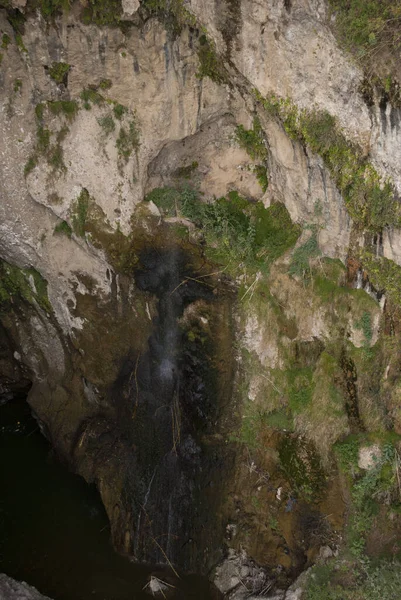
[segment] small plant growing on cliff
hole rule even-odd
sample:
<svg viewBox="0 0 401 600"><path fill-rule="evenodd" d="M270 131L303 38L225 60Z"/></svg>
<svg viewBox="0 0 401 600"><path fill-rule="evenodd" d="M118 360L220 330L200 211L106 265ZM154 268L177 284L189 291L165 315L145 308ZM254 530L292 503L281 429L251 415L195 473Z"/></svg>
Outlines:
<svg viewBox="0 0 401 600"><path fill-rule="evenodd" d="M224 72L222 66L222 62L217 55L213 43L208 39L206 35L201 35L199 39L198 57L200 65L196 76L200 79L208 77L216 83L222 84L227 82L227 77Z"/></svg>
<svg viewBox="0 0 401 600"><path fill-rule="evenodd" d="M7 33L3 33L2 38L1 48L7 50L10 43L11 43L11 39L8 35Z"/></svg>
<svg viewBox="0 0 401 600"><path fill-rule="evenodd" d="M308 279L311 273L310 264L310 259L316 258L320 255L320 251L317 238L317 232L316 227L313 227L311 234L307 241L300 246L293 252L289 269L289 273L294 276L297 276L303 279Z"/></svg>
<svg viewBox="0 0 401 600"><path fill-rule="evenodd" d="M106 136L110 135L115 129L115 122L112 116L110 114L103 117L97 119L97 121Z"/></svg>
<svg viewBox="0 0 401 600"><path fill-rule="evenodd" d="M113 111L114 115L117 120L121 120L126 112L127 112L127 108L126 107L118 103L113 106Z"/></svg>
<svg viewBox="0 0 401 600"><path fill-rule="evenodd" d="M75 203L73 207L72 220L72 225L74 233L81 237L85 236L89 207L90 197L88 191L84 188L83 188Z"/></svg>
<svg viewBox="0 0 401 600"><path fill-rule="evenodd" d="M119 155L126 163L133 151L138 151L140 146L140 134L135 117L129 124L127 132L124 126L121 126L120 131L118 137L116 141L116 145Z"/></svg>
<svg viewBox="0 0 401 600"><path fill-rule="evenodd" d="M64 83L65 84L67 80L67 76L70 69L71 68L69 64L62 62L54 62L49 69L49 74L52 79L58 84Z"/></svg>
<svg viewBox="0 0 401 600"><path fill-rule="evenodd" d="M263 130L259 119L256 116L253 121L252 128L248 130L242 125L237 126L235 133L235 138L239 146L244 149L253 160L265 160L267 157L267 149L265 145Z"/></svg>
<svg viewBox="0 0 401 600"><path fill-rule="evenodd" d="M95 89L90 88L86 88L81 92L80 97L83 102L83 105L86 110L91 110L91 103L95 105L99 105L103 103L104 99L102 95L98 93Z"/></svg>
<svg viewBox="0 0 401 600"><path fill-rule="evenodd" d="M57 116L63 114L70 120L74 119L79 109L78 105L76 101L61 100L57 101L48 102L48 107L51 113Z"/></svg>
<svg viewBox="0 0 401 600"><path fill-rule="evenodd" d="M57 233L65 235L69 238L71 238L72 233L72 229L68 223L64 220L63 220L55 226L54 232Z"/></svg>

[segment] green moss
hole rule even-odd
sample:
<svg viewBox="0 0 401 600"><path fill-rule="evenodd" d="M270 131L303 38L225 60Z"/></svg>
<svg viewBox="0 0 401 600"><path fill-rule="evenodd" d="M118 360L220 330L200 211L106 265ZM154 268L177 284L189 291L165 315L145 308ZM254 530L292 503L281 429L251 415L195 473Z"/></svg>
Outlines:
<svg viewBox="0 0 401 600"><path fill-rule="evenodd" d="M292 432L294 428L293 419L290 412L287 410L283 409L281 410L275 410L265 415L265 421L267 425L273 429L277 430L282 431Z"/></svg>
<svg viewBox="0 0 401 600"><path fill-rule="evenodd" d="M237 126L235 133L236 140L240 147L244 148L249 155L254 160L266 160L267 156L267 149L265 145L264 134L259 120L256 116L253 121L252 129L248 130L241 125Z"/></svg>
<svg viewBox="0 0 401 600"><path fill-rule="evenodd" d="M99 84L99 88L103 90L109 90L112 86L112 81L109 79L102 79Z"/></svg>
<svg viewBox="0 0 401 600"><path fill-rule="evenodd" d="M173 174L174 177L180 179L190 179L199 166L197 161L193 161L191 164L180 167L175 170Z"/></svg>
<svg viewBox="0 0 401 600"><path fill-rule="evenodd" d="M375 63L375 58L381 51L387 58L387 69L393 65L389 64L388 56L398 60L399 52L401 46L399 34L401 22L401 8L399 4L390 0L329 0L329 4L336 15L334 30L342 44L358 58L366 68L377 71L379 75L383 75L383 64L379 61Z"/></svg>
<svg viewBox="0 0 401 600"><path fill-rule="evenodd" d="M49 149L47 157L48 162L52 167L54 172L60 171L58 172L66 171L66 167L64 163L63 152L63 148L59 145L55 145Z"/></svg>
<svg viewBox="0 0 401 600"><path fill-rule="evenodd" d="M61 101L48 101L47 105L51 113L57 116L61 114L65 115L69 120L73 120L76 116L79 109L77 101L59 100Z"/></svg>
<svg viewBox="0 0 401 600"><path fill-rule="evenodd" d="M62 62L54 62L49 70L49 75L57 84L66 83L68 73L71 68L69 64Z"/></svg>
<svg viewBox="0 0 401 600"><path fill-rule="evenodd" d="M38 160L37 156L34 154L29 157L27 163L25 164L24 171L24 176L27 177L32 170L37 166Z"/></svg>
<svg viewBox="0 0 401 600"><path fill-rule="evenodd" d="M174 37L178 36L185 26L196 27L196 18L185 8L183 0L142 0L141 5L148 15L156 17L165 27L167 32Z"/></svg>
<svg viewBox="0 0 401 600"><path fill-rule="evenodd" d="M378 173L363 154L360 148L347 140L335 118L326 111L306 110L299 111L295 105L288 99L279 98L273 95L264 98L254 89L255 97L272 117L280 119L286 131L290 137L308 145L312 150L323 158L325 165L343 196L349 212L354 221L370 231L378 231L387 225L401 225L401 208L394 194L394 188L390 181L382 179Z"/></svg>
<svg viewBox="0 0 401 600"><path fill-rule="evenodd" d="M133 151L138 152L140 145L140 133L137 122L136 117L129 122L128 131L121 125L118 137L116 141L116 145L118 152L119 157L122 158L126 163Z"/></svg>
<svg viewBox="0 0 401 600"><path fill-rule="evenodd" d="M40 126L37 129L37 147L40 153L45 153L48 151L50 144L50 136L51 134L49 130Z"/></svg>
<svg viewBox="0 0 401 600"><path fill-rule="evenodd" d="M302 498L310 501L315 500L320 497L326 483L326 477L318 456L312 445L304 439L291 435L287 435L281 439L277 448L280 460L281 469L292 486L294 492Z"/></svg>
<svg viewBox="0 0 401 600"><path fill-rule="evenodd" d="M91 110L91 103L97 105L103 104L104 100L103 96L96 91L96 89L86 88L81 92L80 97L83 102L83 105L86 110Z"/></svg>
<svg viewBox="0 0 401 600"><path fill-rule="evenodd" d="M69 238L71 238L72 233L72 229L68 223L64 220L63 220L55 226L54 232L57 233L65 235Z"/></svg>
<svg viewBox="0 0 401 600"><path fill-rule="evenodd" d="M213 42L204 34L199 37L198 55L199 63L199 68L196 76L200 79L208 77L216 83L220 84L227 83L228 79L223 67L221 59L217 55Z"/></svg>
<svg viewBox="0 0 401 600"><path fill-rule="evenodd" d="M124 106L120 104L116 103L113 107L113 109L114 117L119 120L121 120L124 115L127 112L127 108Z"/></svg>
<svg viewBox="0 0 401 600"><path fill-rule="evenodd" d="M86 24L94 23L100 26L117 26L120 24L122 16L122 9L121 0L90 0L82 12L81 17L82 21Z"/></svg>
<svg viewBox="0 0 401 600"><path fill-rule="evenodd" d="M72 227L75 234L81 237L85 237L86 229L89 207L90 197L88 192L84 187L77 199L74 203L72 207L71 213L72 219Z"/></svg>
<svg viewBox="0 0 401 600"><path fill-rule="evenodd" d="M297 248L294 251L292 255L289 269L289 273L294 276L298 276L307 280L312 274L310 266L310 260L319 256L320 254L320 250L318 245L316 228L313 228L310 236L307 241Z"/></svg>
<svg viewBox="0 0 401 600"><path fill-rule="evenodd" d="M35 107L35 115L37 119L39 122L40 123L43 121L45 105L44 103L38 103Z"/></svg>
<svg viewBox="0 0 401 600"><path fill-rule="evenodd" d="M263 192L264 193L265 193L268 187L268 181L267 168L263 165L255 165L254 170L255 174Z"/></svg>
<svg viewBox="0 0 401 600"><path fill-rule="evenodd" d="M378 257L365 250L361 255L363 265L369 274L369 278L374 287L378 290L385 290L387 295L395 304L400 305L401 301L401 267L391 260L384 257Z"/></svg>
<svg viewBox="0 0 401 600"><path fill-rule="evenodd" d="M1 48L7 50L10 43L11 43L11 39L8 35L7 33L3 33L2 38Z"/></svg>
<svg viewBox="0 0 401 600"><path fill-rule="evenodd" d="M49 20L53 18L57 15L63 12L69 12L70 4L69 0L39 0L37 3L40 11L45 20Z"/></svg>
<svg viewBox="0 0 401 600"><path fill-rule="evenodd" d="M151 200L158 206L164 217L183 216L192 221L202 230L207 244L207 252L209 257L216 262L225 264L236 272L245 266L252 271L266 267L295 243L299 235L300 228L292 223L289 214L284 205L277 203L266 209L261 202L252 204L239 196L237 192L230 192L227 198L220 198L209 204L201 201L197 192L188 186L180 188L160 188L153 190L145 200Z"/></svg>
<svg viewBox="0 0 401 600"><path fill-rule="evenodd" d="M110 114L103 117L97 119L97 121L106 136L110 135L115 129L115 122L111 114Z"/></svg>
<svg viewBox="0 0 401 600"><path fill-rule="evenodd" d="M14 82L13 89L14 93L17 93L21 91L22 87L22 80L20 79L15 79Z"/></svg>
<svg viewBox="0 0 401 600"><path fill-rule="evenodd" d="M7 311L11 309L16 299L24 300L31 304L37 303L43 309L47 312L51 312L52 308L48 299L47 290L47 281L33 268L21 269L15 266L9 264L4 261L0 261L0 311Z"/></svg>
<svg viewBox="0 0 401 600"><path fill-rule="evenodd" d="M296 414L303 411L311 403L312 399L314 386L313 379L313 370L307 367L306 368L294 369L289 370L287 373L289 389L289 405L293 414Z"/></svg>

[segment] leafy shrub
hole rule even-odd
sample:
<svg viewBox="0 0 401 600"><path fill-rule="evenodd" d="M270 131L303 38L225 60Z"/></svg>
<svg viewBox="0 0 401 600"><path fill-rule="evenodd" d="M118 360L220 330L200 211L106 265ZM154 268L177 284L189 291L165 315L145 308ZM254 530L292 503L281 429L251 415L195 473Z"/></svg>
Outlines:
<svg viewBox="0 0 401 600"><path fill-rule="evenodd" d="M58 84L65 83L66 79L67 79L67 75L70 69L70 65L66 63L62 62L54 62L49 70L49 74L52 79Z"/></svg>
<svg viewBox="0 0 401 600"><path fill-rule="evenodd" d="M295 250L292 255L289 270L289 274L307 279L310 275L310 260L319 256L320 254L320 250L318 245L316 229L312 229L309 239Z"/></svg>
<svg viewBox="0 0 401 600"><path fill-rule="evenodd" d="M255 160L265 160L267 157L267 149L264 140L264 134L259 120L256 116L253 121L252 129L248 130L241 125L237 126L235 134L236 140L240 147L244 148L251 158Z"/></svg>
<svg viewBox="0 0 401 600"><path fill-rule="evenodd" d="M110 135L115 129L115 123L113 118L110 114L105 116L97 119L97 121L100 126L103 130L105 134L106 135Z"/></svg>
<svg viewBox="0 0 401 600"><path fill-rule="evenodd" d="M76 101L61 100L59 101L49 101L48 106L49 110L56 116L63 114L70 120L74 119L78 111L78 105Z"/></svg>
<svg viewBox="0 0 401 600"><path fill-rule="evenodd" d="M71 238L72 233L72 229L68 223L64 220L63 220L55 226L54 233L59 233L65 235L69 238Z"/></svg>
<svg viewBox="0 0 401 600"><path fill-rule="evenodd" d="M88 216L89 208L90 197L88 192L84 187L74 204L72 208L72 224L74 233L81 237L85 236L87 220Z"/></svg>
<svg viewBox="0 0 401 600"><path fill-rule="evenodd" d="M159 207L164 217L183 216L192 221L202 230L207 244L210 257L215 261L238 267L243 264L252 270L259 269L267 266L276 259L295 243L299 235L299 227L293 224L284 205L277 203L266 209L262 203L250 203L235 192L230 192L227 197L220 198L211 203L202 202L197 191L188 186L178 189L166 187L153 190L145 200L151 200Z"/></svg>

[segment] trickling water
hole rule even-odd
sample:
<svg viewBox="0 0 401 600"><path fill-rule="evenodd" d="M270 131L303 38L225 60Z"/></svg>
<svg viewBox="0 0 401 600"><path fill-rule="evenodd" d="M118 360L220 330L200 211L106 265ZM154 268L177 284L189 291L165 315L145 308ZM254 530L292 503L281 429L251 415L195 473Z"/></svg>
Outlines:
<svg viewBox="0 0 401 600"><path fill-rule="evenodd" d="M208 535L215 550L224 536L224 526L220 524L221 532L215 530L215 516L208 505L211 495L206 491L215 484L217 497L222 478L214 442L204 445L204 437L214 435L218 405L213 380L215 369L211 361L212 353L205 339L191 349L180 325L180 320L186 307L199 299L207 306L215 301L214 291L191 271L182 249L150 250L142 252L141 267L135 274L136 285L142 291L156 296L158 300L158 313L146 352L127 363L115 387L114 402L120 409L120 422L131 447L136 447L130 458L129 476L126 483L126 495L133 501L128 508L136 527L131 529L131 552L137 560L179 565L186 570L205 570L205 565L211 562ZM135 375L135 386L127 385Z"/></svg>

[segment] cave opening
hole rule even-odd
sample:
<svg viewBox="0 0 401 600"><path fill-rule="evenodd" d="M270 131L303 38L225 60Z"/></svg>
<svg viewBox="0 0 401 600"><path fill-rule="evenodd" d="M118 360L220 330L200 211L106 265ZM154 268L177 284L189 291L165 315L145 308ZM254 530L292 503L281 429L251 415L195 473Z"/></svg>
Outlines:
<svg viewBox="0 0 401 600"><path fill-rule="evenodd" d="M148 582L152 574L170 583L170 598L192 598L197 599L218 598L206 579L196 576L172 577L169 569L157 569L153 566L135 564L115 552L111 545L109 522L98 492L94 485L88 485L83 478L72 473L59 461L32 414L25 395L19 394L0 406L0 571L17 580L29 582L44 594L59 600L137 600L149 598Z"/></svg>

